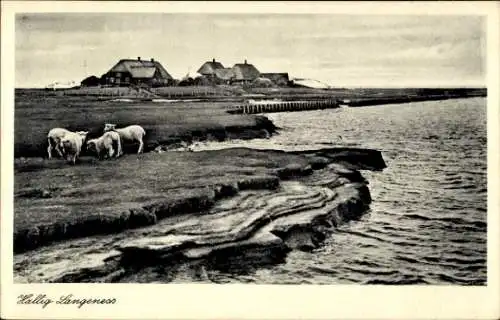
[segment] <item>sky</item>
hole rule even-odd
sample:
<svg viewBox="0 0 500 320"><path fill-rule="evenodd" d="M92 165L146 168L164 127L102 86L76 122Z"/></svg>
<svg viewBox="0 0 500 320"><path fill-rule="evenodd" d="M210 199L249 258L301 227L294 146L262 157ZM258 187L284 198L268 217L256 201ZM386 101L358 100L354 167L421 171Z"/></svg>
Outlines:
<svg viewBox="0 0 500 320"><path fill-rule="evenodd" d="M407 87L440 86L484 86L486 82L486 30L485 19L479 16L435 16L300 14L246 14L88 13L32 13L16 15L15 44L15 87L43 87L52 82L80 81L90 75L101 76L122 58L154 59L160 62L173 77L180 79L190 72L192 76L205 61L215 59L228 68L245 60L256 66L260 72L288 72L290 77L315 79L337 87Z"/></svg>

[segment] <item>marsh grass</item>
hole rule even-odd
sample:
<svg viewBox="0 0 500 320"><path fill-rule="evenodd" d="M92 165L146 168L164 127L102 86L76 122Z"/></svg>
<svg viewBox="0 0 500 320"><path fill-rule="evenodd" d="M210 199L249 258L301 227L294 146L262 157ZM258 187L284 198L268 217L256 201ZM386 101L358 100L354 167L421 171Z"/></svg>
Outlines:
<svg viewBox="0 0 500 320"><path fill-rule="evenodd" d="M135 124L143 126L146 131L145 144L145 151L149 151L159 145L166 145L183 141L204 140L208 139L223 140L234 134L242 133L242 136L255 137L265 137L264 129L272 133L275 129L271 122L264 118L246 115L233 115L226 113L224 108L228 103L206 102L164 103L142 102L123 102L103 101L81 97L52 97L51 96L18 94L15 103L14 148L15 157L47 157L47 134L50 129L57 127L62 127L72 131L89 131L88 139L99 137L103 133L104 123L116 123L119 127ZM125 152L136 152L137 146L125 146Z"/></svg>

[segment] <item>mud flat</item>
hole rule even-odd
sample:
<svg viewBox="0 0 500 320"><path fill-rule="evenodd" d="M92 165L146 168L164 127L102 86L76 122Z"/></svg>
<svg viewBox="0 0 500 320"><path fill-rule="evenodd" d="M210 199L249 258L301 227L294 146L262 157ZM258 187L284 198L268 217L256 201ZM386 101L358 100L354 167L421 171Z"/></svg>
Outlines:
<svg viewBox="0 0 500 320"><path fill-rule="evenodd" d="M68 167L61 162L59 168L52 164L48 169L45 160L30 159L15 162L15 207L14 264L16 282L150 282L160 276L162 282L180 272L187 272L197 278L206 280L211 269L234 269L246 264L258 266L282 262L290 250L310 250L316 247L341 224L358 218L368 209L371 198L366 182L359 170L381 170L386 167L381 153L375 150L342 148L305 151L294 153L272 150L258 150L236 148L215 151L150 153L141 155L129 155L116 161L96 162L87 158L77 167Z"/></svg>

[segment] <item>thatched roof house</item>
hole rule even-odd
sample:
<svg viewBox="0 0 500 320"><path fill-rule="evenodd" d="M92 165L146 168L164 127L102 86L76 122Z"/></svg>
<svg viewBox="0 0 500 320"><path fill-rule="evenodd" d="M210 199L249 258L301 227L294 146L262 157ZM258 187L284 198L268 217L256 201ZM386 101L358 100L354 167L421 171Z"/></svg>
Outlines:
<svg viewBox="0 0 500 320"><path fill-rule="evenodd" d="M168 84L173 81L172 77L159 62L152 59L150 61L146 60L142 60L139 56L137 60L129 59L122 59L106 73L102 76L104 83L112 85L125 86L133 84L137 85L144 84L151 86L163 86Z"/></svg>
<svg viewBox="0 0 500 320"><path fill-rule="evenodd" d="M202 75L207 76L213 76L215 75L215 71L219 69L223 69L224 67L221 63L216 61L215 58L211 61L208 61L203 64L197 72Z"/></svg>
<svg viewBox="0 0 500 320"><path fill-rule="evenodd" d="M254 80L260 76L260 72L258 70L254 65L250 64L247 63L246 59L243 64L236 64L233 66L234 80L232 81L241 82L246 82L246 83L250 82Z"/></svg>

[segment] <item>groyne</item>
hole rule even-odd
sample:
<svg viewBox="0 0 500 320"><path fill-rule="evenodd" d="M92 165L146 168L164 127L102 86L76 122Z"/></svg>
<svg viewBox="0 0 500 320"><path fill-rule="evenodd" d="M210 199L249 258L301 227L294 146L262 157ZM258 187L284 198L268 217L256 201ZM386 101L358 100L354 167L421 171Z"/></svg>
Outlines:
<svg viewBox="0 0 500 320"><path fill-rule="evenodd" d="M432 101L469 98L480 97L486 97L487 94L485 90L480 90L462 92L462 91L447 93L422 94L420 95L411 95L372 97L357 97L340 100L340 104L351 107L374 106L378 105L393 104L409 103L413 102Z"/></svg>
<svg viewBox="0 0 500 320"><path fill-rule="evenodd" d="M227 107L227 112L233 114L250 114L267 113L276 112L297 111L320 110L325 109L338 108L340 105L338 101L334 99L330 99L326 100L297 101L274 101L272 100L241 104Z"/></svg>

